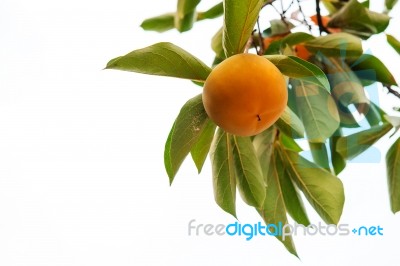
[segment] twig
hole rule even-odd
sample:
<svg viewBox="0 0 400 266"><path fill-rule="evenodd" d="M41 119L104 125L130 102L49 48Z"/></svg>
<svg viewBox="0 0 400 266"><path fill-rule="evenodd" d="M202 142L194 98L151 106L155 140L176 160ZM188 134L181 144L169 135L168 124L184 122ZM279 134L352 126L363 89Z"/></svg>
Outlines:
<svg viewBox="0 0 400 266"><path fill-rule="evenodd" d="M288 7L286 9L282 11L284 15L285 13L286 15L286 12L290 9L294 2L294 0L292 0Z"/></svg>
<svg viewBox="0 0 400 266"><path fill-rule="evenodd" d="M316 0L316 6L317 20L320 34L321 36L323 32L325 32L329 34L330 33L327 29L323 24L322 19L320 5L320 0Z"/></svg>
<svg viewBox="0 0 400 266"><path fill-rule="evenodd" d="M297 0L297 2L299 10L303 17L303 22L301 23L304 23L308 28L308 29L310 32L311 33L312 28L311 26L306 19L305 13L303 12L302 7L300 1L301 0ZM292 2L293 4L293 1Z"/></svg>
<svg viewBox="0 0 400 266"><path fill-rule="evenodd" d="M260 44L260 49L258 53L259 55L263 55L264 53L264 49L265 49L262 35L260 27L259 18L258 16L257 23L258 32Z"/></svg>
<svg viewBox="0 0 400 266"><path fill-rule="evenodd" d="M384 86L388 91L388 93L392 94L398 98L400 99L400 93L392 88L390 85L384 85Z"/></svg>
<svg viewBox="0 0 400 266"><path fill-rule="evenodd" d="M278 13L283 21L285 21L285 17L283 13L281 13L272 3L275 1L271 1L273 2L269 2L269 3L265 5L269 5L272 6L274 10Z"/></svg>
<svg viewBox="0 0 400 266"><path fill-rule="evenodd" d="M253 36L254 31L253 31L247 42L245 46L244 53L248 53L249 49L253 46L251 45L254 45L254 41Z"/></svg>
<svg viewBox="0 0 400 266"><path fill-rule="evenodd" d="M257 30L255 28L252 32L251 36L252 44L255 50L256 50L256 54L259 55L259 52L258 47L256 41L254 37L254 35Z"/></svg>

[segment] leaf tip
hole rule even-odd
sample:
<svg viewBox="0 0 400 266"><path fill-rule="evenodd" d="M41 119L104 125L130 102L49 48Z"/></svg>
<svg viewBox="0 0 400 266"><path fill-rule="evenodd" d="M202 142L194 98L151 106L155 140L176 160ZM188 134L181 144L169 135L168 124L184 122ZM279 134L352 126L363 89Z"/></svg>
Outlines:
<svg viewBox="0 0 400 266"><path fill-rule="evenodd" d="M112 69L114 69L117 65L116 63L121 57L122 56L118 57L112 59L108 62L103 70Z"/></svg>
<svg viewBox="0 0 400 266"><path fill-rule="evenodd" d="M168 176L169 180L169 185L171 186L173 181L176 174L175 170L174 172L170 161L168 158L168 154L166 152L164 155L164 164L165 170Z"/></svg>
<svg viewBox="0 0 400 266"><path fill-rule="evenodd" d="M193 151L191 151L191 154L192 160L194 163L196 167L198 175L199 173L200 175L203 165L202 163L195 159L195 154L194 156Z"/></svg>
<svg viewBox="0 0 400 266"><path fill-rule="evenodd" d="M288 251L298 259L301 261L301 259L298 254L296 250L294 249L295 250L290 250Z"/></svg>
<svg viewBox="0 0 400 266"><path fill-rule="evenodd" d="M234 209L230 211L226 211L233 216L236 220L238 220L236 212L236 210Z"/></svg>
<svg viewBox="0 0 400 266"><path fill-rule="evenodd" d="M176 173L173 172L172 168L169 167L166 161L164 164L165 165L165 169L169 179L169 185L171 186L174 179Z"/></svg>
<svg viewBox="0 0 400 266"><path fill-rule="evenodd" d="M234 202L233 203L232 205L228 206L229 205L224 205L217 201L217 204L222 210L231 215L237 220L238 220L236 212L236 206Z"/></svg>

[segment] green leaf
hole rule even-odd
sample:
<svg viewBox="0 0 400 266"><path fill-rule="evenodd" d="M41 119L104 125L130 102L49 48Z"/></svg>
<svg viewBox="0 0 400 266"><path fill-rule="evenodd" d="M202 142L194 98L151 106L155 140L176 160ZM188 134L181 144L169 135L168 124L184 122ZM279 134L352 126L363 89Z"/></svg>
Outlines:
<svg viewBox="0 0 400 266"><path fill-rule="evenodd" d="M342 172L346 166L346 160L336 151L338 138L339 139L342 135L342 133L341 129L338 129L333 136L329 139L330 151L331 155L331 159L333 167L334 172L337 176L340 172Z"/></svg>
<svg viewBox="0 0 400 266"><path fill-rule="evenodd" d="M223 28L220 28L217 32L212 38L211 42L211 46L217 57L221 59L225 59L225 55L222 44L222 38Z"/></svg>
<svg viewBox="0 0 400 266"><path fill-rule="evenodd" d="M379 112L374 105L372 105L372 104L368 106L368 109L365 114L365 118L366 118L368 122L371 127L377 125L379 125L382 121L381 116Z"/></svg>
<svg viewBox="0 0 400 266"><path fill-rule="evenodd" d="M328 153L325 143L315 143L309 142L309 143L311 154L315 163L326 170L330 172L331 171L330 169Z"/></svg>
<svg viewBox="0 0 400 266"><path fill-rule="evenodd" d="M287 106L279 119L277 120L276 125L279 129L287 135L294 138L303 138L305 133L305 129L303 124L298 116Z"/></svg>
<svg viewBox="0 0 400 266"><path fill-rule="evenodd" d="M284 47L289 46L291 47L297 44L304 43L302 42L310 41L315 39L315 37L309 34L302 32L298 32L294 33L291 33L287 36L282 39L281 42L281 48L286 48Z"/></svg>
<svg viewBox="0 0 400 266"><path fill-rule="evenodd" d="M145 74L165 76L201 81L205 81L211 71L211 69L198 59L181 48L173 44L165 42L152 45L148 47L133 51L124 56L118 57L111 60L107 64L106 69L113 69L136 72Z"/></svg>
<svg viewBox="0 0 400 266"><path fill-rule="evenodd" d="M294 56L276 55L266 55L264 57L273 63L283 74L292 78L309 82L324 88L328 91L330 91L329 83L327 78L323 71L315 65L299 58Z"/></svg>
<svg viewBox="0 0 400 266"><path fill-rule="evenodd" d="M338 101L336 102L339 113L340 121L340 126L346 128L359 128L360 126L354 117L353 114L348 107L343 105L340 101Z"/></svg>
<svg viewBox="0 0 400 266"><path fill-rule="evenodd" d="M199 12L197 16L197 19L198 21L206 19L213 19L223 15L223 3L221 2L212 7L208 10L203 12Z"/></svg>
<svg viewBox="0 0 400 266"><path fill-rule="evenodd" d="M303 224L305 226L309 226L310 222L304 207L303 201L299 193L298 189L293 183L290 177L289 172L285 168L283 162L284 158L280 157L282 156L280 149L283 147L279 146L274 153L276 166L276 170L278 173L282 173L282 169L285 169L283 174L279 174L280 180L280 185L282 192L282 194L287 211L292 218L299 224ZM285 148L286 144L282 143L287 140L285 139L290 139L295 144L294 148L297 145L295 141L286 136L281 134L280 137L280 142ZM302 150L297 146L294 151L299 152ZM268 190L267 193L268 196Z"/></svg>
<svg viewBox="0 0 400 266"><path fill-rule="evenodd" d="M399 41L393 36L388 34L386 35L387 37L387 42L395 49L398 54L400 54L400 41Z"/></svg>
<svg viewBox="0 0 400 266"><path fill-rule="evenodd" d="M253 142L253 146L254 146L257 157L260 163L261 169L264 179L265 183L268 184L267 181L269 170L271 158L272 154L273 156L274 146L274 142L276 137L277 131L275 127L270 127L254 137Z"/></svg>
<svg viewBox="0 0 400 266"><path fill-rule="evenodd" d="M386 158L387 175L390 199L391 209L393 213L400 211L400 137L390 148L387 153Z"/></svg>
<svg viewBox="0 0 400 266"><path fill-rule="evenodd" d="M342 8L345 2L334 0L321 0L321 1L326 9L329 11L329 14L333 14L335 13Z"/></svg>
<svg viewBox="0 0 400 266"><path fill-rule="evenodd" d="M371 101L370 103L373 107L379 114L381 121L384 121L385 119L386 114L387 116L386 112L381 109L378 105Z"/></svg>
<svg viewBox="0 0 400 266"><path fill-rule="evenodd" d="M369 9L370 5L370 1L369 0L365 0L367 1L361 2L361 5L365 6L364 7Z"/></svg>
<svg viewBox="0 0 400 266"><path fill-rule="evenodd" d="M374 34L382 32L386 29L390 21L390 17L385 14L373 12L366 8L360 3L356 0L352 0L347 3L336 13L332 17L326 26L336 28L340 28L345 31L363 38L367 38Z"/></svg>
<svg viewBox="0 0 400 266"><path fill-rule="evenodd" d="M204 109L202 99L202 95L200 94L186 102L183 106L175 121L167 139L164 152L164 162L166 170L170 180L170 184L171 184L182 163L200 137L204 129L208 123L209 119Z"/></svg>
<svg viewBox="0 0 400 266"><path fill-rule="evenodd" d="M279 40L272 41L269 46L265 49L264 54L265 55L279 55L281 54L280 49L281 51L281 40L277 39Z"/></svg>
<svg viewBox="0 0 400 266"><path fill-rule="evenodd" d="M197 6L200 2L202 0L178 0L177 3L177 13L178 17L182 17L187 14L193 12L193 10L195 10Z"/></svg>
<svg viewBox="0 0 400 266"><path fill-rule="evenodd" d="M384 115L384 119L390 123L394 128L395 130L390 137L391 137L395 134L400 130L400 117L394 116L390 116L386 114Z"/></svg>
<svg viewBox="0 0 400 266"><path fill-rule="evenodd" d="M281 152L291 177L316 211L325 222L329 224L338 224L343 209L344 201L344 191L342 182L338 178L327 171L321 168L294 152L282 149Z"/></svg>
<svg viewBox="0 0 400 266"><path fill-rule="evenodd" d="M350 34L346 33L334 33L326 36L322 36L306 42L304 44L307 49L314 54L321 53L326 56L331 57L339 57L343 56L350 57L359 57L363 52L361 43L360 39Z"/></svg>
<svg viewBox="0 0 400 266"><path fill-rule="evenodd" d="M295 87L300 84L298 80L293 79L289 79L288 86L288 101L287 106L297 115L299 115L299 113L296 101L296 91Z"/></svg>
<svg viewBox="0 0 400 266"><path fill-rule="evenodd" d="M196 6L199 4L200 0L178 0L177 6L177 10L174 23L176 28L179 32L183 32L187 31L191 29L195 21L197 16L196 13Z"/></svg>
<svg viewBox="0 0 400 266"><path fill-rule="evenodd" d="M328 59L324 59L325 64L332 90L332 94L334 95L336 99L340 101L343 105L347 107L351 104L355 104L359 106L358 110L364 110L363 105L368 105L370 102L365 93L364 87L362 85L359 79L349 67L346 62L341 61L335 58Z"/></svg>
<svg viewBox="0 0 400 266"><path fill-rule="evenodd" d="M387 15L383 13L380 13L368 10L368 14L370 19L372 23L375 27L378 33L384 32L388 26L391 18Z"/></svg>
<svg viewBox="0 0 400 266"><path fill-rule="evenodd" d="M356 104L360 105L364 104L369 105L369 100L366 96L363 86L359 82L353 81L344 81L334 85L332 84L332 91L335 98L339 100L343 105L347 107L352 104ZM336 79L341 79L340 75L347 76L347 75L342 73L338 73L331 78ZM365 108L361 107L357 109L362 113ZM331 83L337 83L335 81Z"/></svg>
<svg viewBox="0 0 400 266"><path fill-rule="evenodd" d="M284 21L281 19L274 19L269 21L271 25L271 27L265 30L263 33L266 36L272 37L273 36L289 33L291 29L293 29L295 26L291 23L288 21Z"/></svg>
<svg viewBox="0 0 400 266"><path fill-rule="evenodd" d="M182 33L183 32L189 31L193 26L196 20L196 13L194 10L193 12L186 14L182 17L178 17L177 13L176 13L174 21L175 28L180 32Z"/></svg>
<svg viewBox="0 0 400 266"><path fill-rule="evenodd" d="M387 10L392 10L395 5L397 4L398 0L385 0L385 5Z"/></svg>
<svg viewBox="0 0 400 266"><path fill-rule="evenodd" d="M389 131L393 126L388 123L383 123L385 124L374 126L369 129L349 135L344 137L340 137L338 140L336 150L343 158L350 159L354 158L369 148Z"/></svg>
<svg viewBox="0 0 400 266"><path fill-rule="evenodd" d="M234 144L233 155L236 172L237 182L237 186L241 195L243 199L248 205L256 207L261 207L265 199L265 184L260 164L256 155L256 153L250 138L246 137L233 136Z"/></svg>
<svg viewBox="0 0 400 266"><path fill-rule="evenodd" d="M285 134L279 134L279 139L281 144L282 144L284 148L298 153L304 150L297 144L297 143L294 139L290 137Z"/></svg>
<svg viewBox="0 0 400 266"><path fill-rule="evenodd" d="M282 190L283 196L287 211L292 218L299 224L306 226L310 226L310 222L307 214L305 209L303 201L297 187L293 183L287 170L281 177L280 183Z"/></svg>
<svg viewBox="0 0 400 266"><path fill-rule="evenodd" d="M204 127L197 141L194 145L191 150L191 155L194 162L198 170L198 173L200 173L206 159L209 152L210 148L214 135L216 127L216 125L210 120L208 120L208 121Z"/></svg>
<svg viewBox="0 0 400 266"><path fill-rule="evenodd" d="M211 147L210 156L212 167L213 184L215 201L226 212L236 217L236 182L232 151L233 147L231 135L218 128L217 132Z"/></svg>
<svg viewBox="0 0 400 266"><path fill-rule="evenodd" d="M350 66L352 71L360 73L358 77L362 79L376 81L380 82L386 85L397 85L397 83L393 76L387 67L376 57L372 55L368 54L364 54L354 62L352 62Z"/></svg>
<svg viewBox="0 0 400 266"><path fill-rule="evenodd" d="M174 25L175 13L167 13L162 15L150 18L144 20L140 26L145 30L150 31L164 32L170 30L174 28Z"/></svg>
<svg viewBox="0 0 400 266"><path fill-rule="evenodd" d="M263 0L243 0L239 1L235 0L224 0L224 16L223 39L223 45L226 56L229 57L233 55L238 54L243 52L252 32L260 11L263 4Z"/></svg>
<svg viewBox="0 0 400 266"><path fill-rule="evenodd" d="M213 68L223 61L225 59L222 59L217 56L216 56L213 61L212 66Z"/></svg>
<svg viewBox="0 0 400 266"><path fill-rule="evenodd" d="M281 183L284 175L284 168L281 160L276 152L271 158L271 166L267 177L268 185L266 188L266 197L262 207L258 210L266 224L274 224L276 225L280 223L284 225L288 224L288 221L286 213L288 211L285 203L283 195L283 191ZM283 239L282 235L277 234L276 236L285 246L288 251L297 257L297 253L291 236L287 236ZM273 233L278 233L276 232L270 232Z"/></svg>
<svg viewBox="0 0 400 266"><path fill-rule="evenodd" d="M314 85L301 82L293 82L296 93L296 101L300 118L304 124L307 137L310 142L318 142L322 143L331 136L339 126L339 122L340 120L337 108L335 102L330 94L324 90Z"/></svg>

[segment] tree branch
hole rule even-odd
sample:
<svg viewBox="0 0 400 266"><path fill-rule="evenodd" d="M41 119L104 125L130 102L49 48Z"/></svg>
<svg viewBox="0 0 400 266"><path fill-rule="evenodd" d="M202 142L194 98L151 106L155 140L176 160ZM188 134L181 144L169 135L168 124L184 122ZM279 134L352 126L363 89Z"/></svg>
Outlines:
<svg viewBox="0 0 400 266"><path fill-rule="evenodd" d="M248 53L249 49L253 46L256 47L254 44L253 33L254 35L254 29L246 44L244 51L244 53ZM256 49L256 50L258 54L257 48Z"/></svg>
<svg viewBox="0 0 400 266"><path fill-rule="evenodd" d="M299 9L299 11L301 14L303 18L303 19L302 23L307 26L307 27L311 34L311 29L312 29L310 24L308 22L306 18L305 14L302 9L302 7L300 1L301 0L297 0L297 4ZM293 1L292 2L293 4Z"/></svg>
<svg viewBox="0 0 400 266"><path fill-rule="evenodd" d="M387 92L395 96L400 99L400 93L392 88L392 86L388 85L383 86L389 91Z"/></svg>
<svg viewBox="0 0 400 266"><path fill-rule="evenodd" d="M330 33L327 29L323 24L322 19L320 5L320 0L316 0L316 7L317 19L320 35L324 32L328 33L328 34Z"/></svg>
<svg viewBox="0 0 400 266"><path fill-rule="evenodd" d="M294 2L294 0L292 0L288 7L284 10L283 9L283 14L287 14L285 13L290 9ZM297 0L298 2L300 1L298 0Z"/></svg>
<svg viewBox="0 0 400 266"><path fill-rule="evenodd" d="M260 27L259 18L258 16L257 23L256 21L257 25L259 38L260 44L259 43L260 47L260 48L258 52L259 55L263 55L264 53L264 49L265 49L264 45L263 38Z"/></svg>

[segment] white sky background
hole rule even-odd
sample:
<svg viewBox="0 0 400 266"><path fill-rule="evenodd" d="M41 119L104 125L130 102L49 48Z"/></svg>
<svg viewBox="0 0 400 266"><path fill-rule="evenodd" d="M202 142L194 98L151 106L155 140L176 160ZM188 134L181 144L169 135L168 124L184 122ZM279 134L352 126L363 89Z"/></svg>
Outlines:
<svg viewBox="0 0 400 266"><path fill-rule="evenodd" d="M256 237L247 242L241 237L188 237L187 230L188 221L195 218L198 223L227 224L236 221L215 204L213 197L210 165L208 160L200 176L190 160L185 161L171 188L163 164L164 144L171 126L181 106L188 98L200 93L201 89L188 81L107 70L102 70L109 59L160 41L173 41L210 65L213 57L210 47L210 40L222 20L197 23L194 30L180 35L174 31L163 34L144 32L139 26L143 19L176 9L175 0L131 1L16 1L1 0L0 6L0 265L86 265L325 265L395 265L398 260L399 216L391 213L388 200L385 167L383 163L350 164L340 176L345 186L346 202L341 222L356 226L380 226L384 228L384 236L367 237L345 236L298 236L294 238L301 261L289 254L274 237ZM384 42L384 36L378 36L371 41L372 53L381 57L400 82L399 56ZM256 212L238 199L238 213L240 223L256 223L261 220ZM387 111L399 100L381 93L381 103ZM398 17L387 31L400 38ZM379 147L384 153L392 141L384 137ZM309 208L310 219L317 224L321 219ZM200 7L207 8L217 2L204 0ZM372 1L380 11L381 1Z"/></svg>

